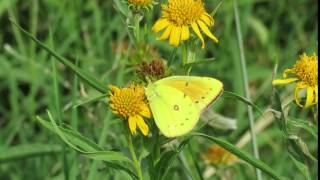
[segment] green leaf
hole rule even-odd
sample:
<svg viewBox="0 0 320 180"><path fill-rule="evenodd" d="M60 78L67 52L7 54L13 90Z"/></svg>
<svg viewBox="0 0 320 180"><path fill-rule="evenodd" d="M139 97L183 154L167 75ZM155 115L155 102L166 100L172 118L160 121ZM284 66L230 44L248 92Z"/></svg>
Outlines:
<svg viewBox="0 0 320 180"><path fill-rule="evenodd" d="M189 142L190 138L186 138L188 139L183 140L180 144L178 148L174 151L169 151L164 153L161 157L159 161L156 165L154 169L155 169L156 174L154 179L159 180L161 180L166 177L167 172L169 171L172 166L173 162L178 156L178 155L180 152L185 146L188 142Z"/></svg>
<svg viewBox="0 0 320 180"><path fill-rule="evenodd" d="M119 14L123 16L123 17L127 17L128 13L128 8L125 8L128 6L124 6L124 4L119 0L113 0L114 4L114 6L116 9L117 10L121 13Z"/></svg>
<svg viewBox="0 0 320 180"><path fill-rule="evenodd" d="M35 42L41 47L45 50L51 55L57 59L55 60L57 60L62 63L80 77L82 80L95 89L100 92L106 94L108 91L107 87L102 84L96 79L86 72L79 68L75 65L63 57L61 56L53 50L51 49L40 41L35 37L33 36L28 32L11 19L10 21L18 28L20 29L22 33L31 39Z"/></svg>
<svg viewBox="0 0 320 180"><path fill-rule="evenodd" d="M98 145L87 138L81 135L77 132L73 130L62 127L58 127L60 128L60 131L62 131L66 139L70 140L71 141L78 147L83 150L88 151L102 151L102 147L101 149ZM37 117L38 122L44 127L46 128L54 133L56 133L54 128L52 124L49 122L45 120L40 117Z"/></svg>
<svg viewBox="0 0 320 180"><path fill-rule="evenodd" d="M217 12L221 5L222 5L223 1L221 0L214 10L209 14L213 17Z"/></svg>
<svg viewBox="0 0 320 180"><path fill-rule="evenodd" d="M286 125L287 121L284 114L280 97L277 91L274 88L271 102L271 106L274 111L274 115L277 120L277 122L281 131L286 135L288 134Z"/></svg>
<svg viewBox="0 0 320 180"><path fill-rule="evenodd" d="M74 105L73 108L76 108L80 106L87 105L85 104L93 103L107 97L105 94L101 94L103 95L99 95L95 97L91 98L79 103Z"/></svg>
<svg viewBox="0 0 320 180"><path fill-rule="evenodd" d="M50 120L52 124L50 125L44 120L39 117L37 117L38 121L47 128L54 132L55 133L68 145L75 150L79 152L85 156L91 159L100 160L109 162L116 161L120 161L130 163L132 163L132 161L121 153L112 151L104 151L97 145L91 141L75 132L70 129L66 129L59 127L53 119L50 112L48 110L48 115Z"/></svg>
<svg viewBox="0 0 320 180"><path fill-rule="evenodd" d="M121 170L128 173L129 175L135 179L138 179L138 176L130 169L126 166L116 163L104 162L106 164L107 168L112 168L116 170Z"/></svg>
<svg viewBox="0 0 320 180"><path fill-rule="evenodd" d="M295 165L306 178L307 180L311 180L312 179L309 173L308 167L303 163L302 163L294 158L291 154L290 157L293 161Z"/></svg>
<svg viewBox="0 0 320 180"><path fill-rule="evenodd" d="M201 60L200 60L193 62L186 63L184 66L187 67L192 67L198 65L205 64L209 64L215 62L215 58L213 56L212 58L208 58Z"/></svg>
<svg viewBox="0 0 320 180"><path fill-rule="evenodd" d="M246 104L251 106L258 111L261 116L263 115L263 111L256 105L252 102L246 98L239 95L233 92L228 91L224 91L224 97L233 97L242 102Z"/></svg>
<svg viewBox="0 0 320 180"><path fill-rule="evenodd" d="M301 120L296 118L290 117L288 117L288 125L298 128L301 128L310 133L314 138L318 140L318 127L314 124L312 124L312 123L305 120Z"/></svg>
<svg viewBox="0 0 320 180"><path fill-rule="evenodd" d="M12 161L15 161L21 159L29 158L37 156L51 155L54 154L61 153L62 150L61 145L40 144L39 144L27 144L23 145L19 145L1 149L0 152L0 163Z"/></svg>
<svg viewBox="0 0 320 180"><path fill-rule="evenodd" d="M317 162L317 160L310 152L308 147L304 141L299 137L296 135L289 135L287 139L288 143L288 149L291 155L293 155L295 158L300 160L300 162L305 162L305 156L314 161Z"/></svg>
<svg viewBox="0 0 320 180"><path fill-rule="evenodd" d="M281 179L280 176L275 173L275 171L262 161L255 158L246 152L243 151L230 143L215 137L209 136L205 134L199 133L193 133L189 136L199 136L210 140L219 145L230 152L235 155L239 158L245 161L255 167L261 170L273 178L278 180Z"/></svg>

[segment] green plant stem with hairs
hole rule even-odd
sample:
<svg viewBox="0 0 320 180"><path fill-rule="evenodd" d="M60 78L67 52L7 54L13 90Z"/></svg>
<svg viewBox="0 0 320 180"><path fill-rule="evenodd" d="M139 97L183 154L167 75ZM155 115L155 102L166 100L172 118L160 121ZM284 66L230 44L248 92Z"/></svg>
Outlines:
<svg viewBox="0 0 320 180"><path fill-rule="evenodd" d="M128 145L131 156L133 161L134 167L136 170L137 175L139 179L139 180L143 180L143 176L141 168L140 163L137 158L134 148L132 140L132 136L128 128L126 128L126 133L125 131L126 137L126 138Z"/></svg>

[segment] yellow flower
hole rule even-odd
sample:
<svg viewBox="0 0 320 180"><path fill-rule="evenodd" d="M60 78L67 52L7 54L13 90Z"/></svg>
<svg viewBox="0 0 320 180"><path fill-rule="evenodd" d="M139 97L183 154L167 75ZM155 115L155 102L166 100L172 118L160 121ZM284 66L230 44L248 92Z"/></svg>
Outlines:
<svg viewBox="0 0 320 180"><path fill-rule="evenodd" d="M202 0L169 0L167 4L162 5L162 17L156 22L152 28L152 31L157 32L164 30L163 34L157 39L161 40L165 40L169 38L169 44L174 46L178 46L181 41L189 40L190 36L189 27L194 31L201 41L203 49L205 46L204 39L200 31L200 29L210 38L218 44L218 39L210 32L209 27L214 26L214 21L212 17L207 13L204 7L204 4Z"/></svg>
<svg viewBox="0 0 320 180"><path fill-rule="evenodd" d="M291 83L296 82L295 93L295 99L297 104L301 107L307 108L318 103L318 57L317 55L307 56L304 52L304 54L300 56L300 57L296 63L291 69L287 69L285 70L283 75L284 79L279 79L271 81L273 85L283 85ZM306 99L304 105L302 102L301 90L306 90ZM289 75L293 75L291 76L289 78Z"/></svg>
<svg viewBox="0 0 320 180"><path fill-rule="evenodd" d="M143 117L150 118L151 116L151 112L148 105L145 97L144 88L138 85L131 85L127 87L121 89L115 86L110 85L110 89L111 89L109 93L110 97L110 101L109 103L113 113L122 117L128 120L129 128L132 134L135 134L138 126L143 135L147 136L149 132L148 125L144 121Z"/></svg>
<svg viewBox="0 0 320 180"><path fill-rule="evenodd" d="M140 6L145 6L149 5L153 3L153 0L128 0L128 3L133 5Z"/></svg>
<svg viewBox="0 0 320 180"><path fill-rule="evenodd" d="M218 145L213 145L209 147L206 153L202 155L202 158L208 162L214 165L227 165L231 164L237 160L239 159L234 155L232 154L228 151Z"/></svg>

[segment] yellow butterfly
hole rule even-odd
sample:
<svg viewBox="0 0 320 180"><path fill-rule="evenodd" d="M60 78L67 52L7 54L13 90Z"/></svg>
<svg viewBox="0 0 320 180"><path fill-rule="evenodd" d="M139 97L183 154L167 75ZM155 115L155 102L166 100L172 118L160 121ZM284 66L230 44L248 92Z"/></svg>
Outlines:
<svg viewBox="0 0 320 180"><path fill-rule="evenodd" d="M204 110L218 98L223 93L223 83L216 79L207 77L185 76L172 76L170 77L164 78L148 85L146 89L146 94L156 125L166 137L175 137L184 135L192 130L198 121L201 113Z"/></svg>

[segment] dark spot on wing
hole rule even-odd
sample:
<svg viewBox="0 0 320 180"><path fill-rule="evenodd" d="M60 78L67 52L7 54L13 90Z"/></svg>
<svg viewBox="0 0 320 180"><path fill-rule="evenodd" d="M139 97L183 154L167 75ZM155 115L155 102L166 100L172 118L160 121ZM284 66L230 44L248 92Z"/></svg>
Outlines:
<svg viewBox="0 0 320 180"><path fill-rule="evenodd" d="M186 118L185 120L188 121L190 119Z"/></svg>
<svg viewBox="0 0 320 180"><path fill-rule="evenodd" d="M174 110L177 111L179 110L179 106L178 105L174 105Z"/></svg>
<svg viewBox="0 0 320 180"><path fill-rule="evenodd" d="M182 123L179 125L184 126L184 123Z"/></svg>
<svg viewBox="0 0 320 180"><path fill-rule="evenodd" d="M199 103L199 101L195 101L195 103Z"/></svg>
<svg viewBox="0 0 320 180"><path fill-rule="evenodd" d="M185 85L187 87L189 83L190 82L186 82Z"/></svg>
<svg viewBox="0 0 320 180"><path fill-rule="evenodd" d="M205 97L201 97L201 99L205 99Z"/></svg>
<svg viewBox="0 0 320 180"><path fill-rule="evenodd" d="M186 98L187 94L186 96L185 92L183 97Z"/></svg>

